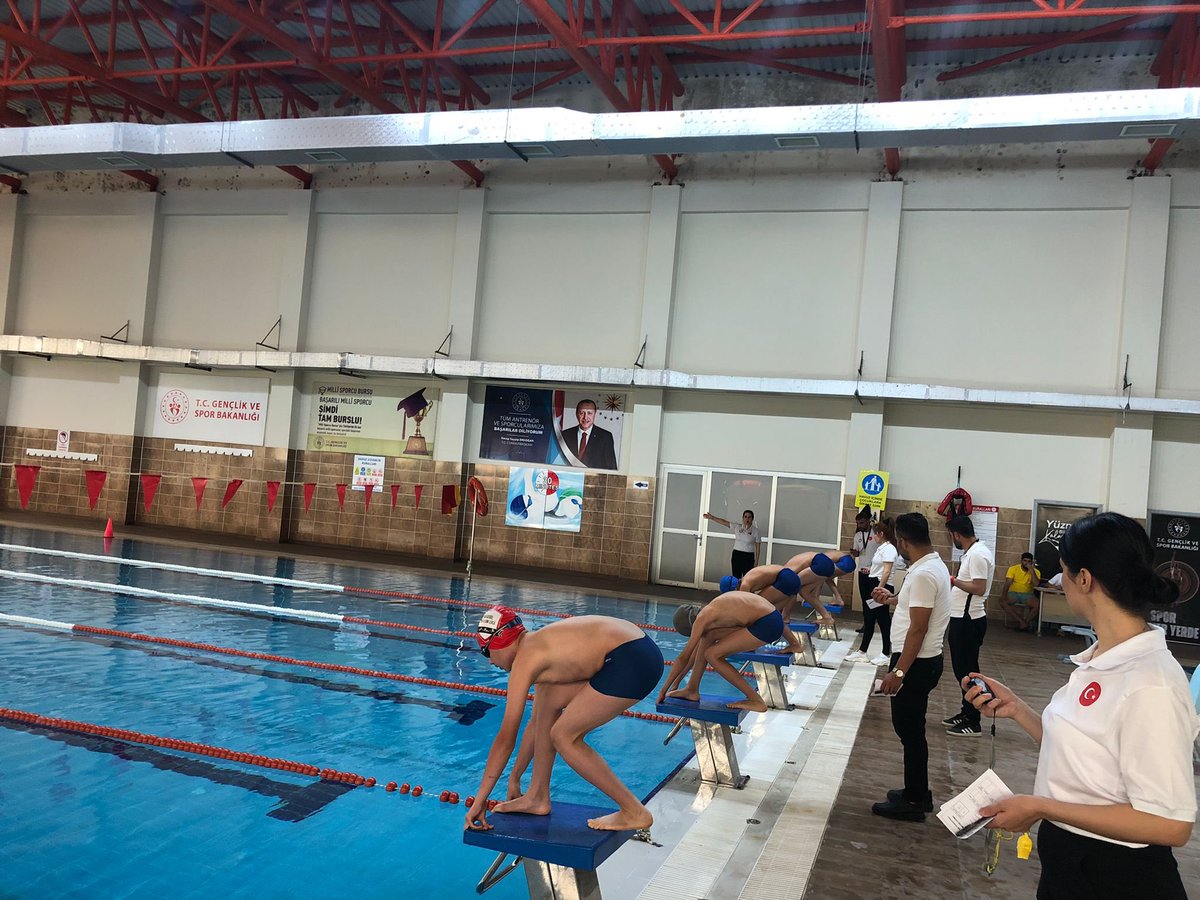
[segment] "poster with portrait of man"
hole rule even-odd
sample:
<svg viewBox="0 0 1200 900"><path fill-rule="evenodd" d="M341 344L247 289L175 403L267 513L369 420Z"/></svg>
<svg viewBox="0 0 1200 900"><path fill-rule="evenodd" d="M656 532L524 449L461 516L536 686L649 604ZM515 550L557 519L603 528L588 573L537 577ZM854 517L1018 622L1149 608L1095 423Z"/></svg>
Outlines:
<svg viewBox="0 0 1200 900"><path fill-rule="evenodd" d="M597 469L614 471L619 468L627 395L606 392L553 390L489 384L486 389L480 441L480 458L561 467Z"/></svg>

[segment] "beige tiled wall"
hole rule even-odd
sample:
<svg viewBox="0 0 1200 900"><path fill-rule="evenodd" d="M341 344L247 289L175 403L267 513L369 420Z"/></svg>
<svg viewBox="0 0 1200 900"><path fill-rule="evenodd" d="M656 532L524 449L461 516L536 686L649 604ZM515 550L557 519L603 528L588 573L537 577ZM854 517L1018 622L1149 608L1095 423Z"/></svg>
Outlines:
<svg viewBox="0 0 1200 900"><path fill-rule="evenodd" d="M72 432L70 443L70 452L98 454L95 462L27 456L26 449L55 450L57 433L54 429L4 427L3 432L3 461L7 468L4 489L0 494L0 504L6 509L21 509L13 465L39 465L37 481L27 509L36 512L73 516L105 522L109 516L121 522L125 514L129 486L128 475L133 444L133 437L95 433ZM107 478L94 510L89 510L85 474L87 470L107 471Z"/></svg>

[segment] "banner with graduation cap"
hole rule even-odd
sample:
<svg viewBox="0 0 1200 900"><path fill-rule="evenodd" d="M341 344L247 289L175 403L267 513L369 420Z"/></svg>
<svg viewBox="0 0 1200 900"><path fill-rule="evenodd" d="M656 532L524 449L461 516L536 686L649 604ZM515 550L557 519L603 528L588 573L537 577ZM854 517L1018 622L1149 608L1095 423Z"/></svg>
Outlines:
<svg viewBox="0 0 1200 900"><path fill-rule="evenodd" d="M424 388L414 392L394 384L354 379L354 383L326 381L313 383L311 395L307 449L395 457L432 458L436 413L440 398L439 391Z"/></svg>

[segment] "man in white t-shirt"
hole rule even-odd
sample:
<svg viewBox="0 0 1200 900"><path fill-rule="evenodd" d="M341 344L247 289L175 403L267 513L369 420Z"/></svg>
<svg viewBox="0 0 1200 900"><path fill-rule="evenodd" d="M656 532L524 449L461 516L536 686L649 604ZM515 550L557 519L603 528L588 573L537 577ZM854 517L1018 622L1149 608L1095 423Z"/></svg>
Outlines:
<svg viewBox="0 0 1200 900"><path fill-rule="evenodd" d="M967 516L956 516L949 520L947 527L955 547L963 552L956 577L951 578L951 616L947 634L955 678L961 684L964 677L980 670L979 653L987 631L986 601L991 588L995 565L990 549L976 537L972 520ZM980 712L964 699L960 711L942 721L949 734L955 736L977 736L981 734Z"/></svg>
<svg viewBox="0 0 1200 900"><path fill-rule="evenodd" d="M866 610L869 591L867 586L874 553L877 546L874 538L872 509L865 506L857 512L855 519L856 530L853 539L851 552L855 559L858 569L858 583L860 596ZM861 633L864 629L860 627L856 632ZM851 608L847 603L846 610Z"/></svg>
<svg viewBox="0 0 1200 900"><path fill-rule="evenodd" d="M926 717L929 693L936 687L943 670L942 646L950 615L950 578L946 565L932 548L928 522L919 512L898 516L895 525L897 550L910 562L907 575L898 596L881 586L873 592L873 599L896 607L891 628L893 651L890 670L882 680L880 691L891 697L892 725L904 748L904 789L889 791L887 800L872 805L873 814L904 821L923 821L933 807L928 777L928 745L926 737Z"/></svg>

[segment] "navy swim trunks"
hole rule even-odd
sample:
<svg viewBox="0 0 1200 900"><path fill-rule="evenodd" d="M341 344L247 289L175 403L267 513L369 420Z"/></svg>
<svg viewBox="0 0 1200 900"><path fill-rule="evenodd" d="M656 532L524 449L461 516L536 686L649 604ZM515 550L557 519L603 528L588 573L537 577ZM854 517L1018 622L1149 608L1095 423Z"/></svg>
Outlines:
<svg viewBox="0 0 1200 900"><path fill-rule="evenodd" d="M774 610L746 627L749 632L765 644L773 643L779 639L783 633L784 623L780 611Z"/></svg>
<svg viewBox="0 0 1200 900"><path fill-rule="evenodd" d="M663 656L657 645L649 636L642 637L623 643L607 653L602 667L589 681L590 686L599 693L615 697L640 700L649 695L657 686L664 670Z"/></svg>

